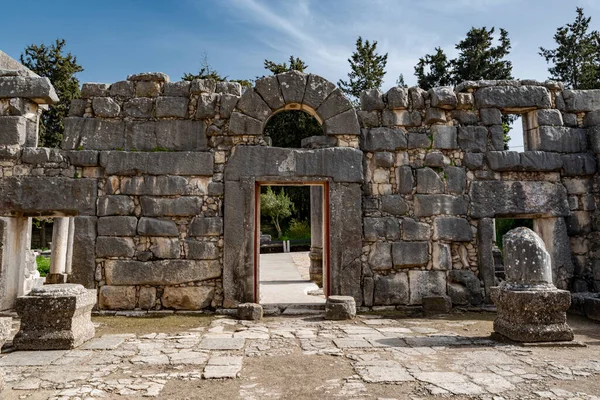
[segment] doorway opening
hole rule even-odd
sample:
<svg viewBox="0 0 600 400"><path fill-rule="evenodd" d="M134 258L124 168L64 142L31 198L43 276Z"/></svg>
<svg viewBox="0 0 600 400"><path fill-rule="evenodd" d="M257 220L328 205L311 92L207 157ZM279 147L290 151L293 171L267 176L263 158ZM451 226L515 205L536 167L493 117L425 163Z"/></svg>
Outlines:
<svg viewBox="0 0 600 400"><path fill-rule="evenodd" d="M256 184L255 263L255 300L262 305L276 304L324 304L329 290L329 199L327 182L262 182Z"/></svg>

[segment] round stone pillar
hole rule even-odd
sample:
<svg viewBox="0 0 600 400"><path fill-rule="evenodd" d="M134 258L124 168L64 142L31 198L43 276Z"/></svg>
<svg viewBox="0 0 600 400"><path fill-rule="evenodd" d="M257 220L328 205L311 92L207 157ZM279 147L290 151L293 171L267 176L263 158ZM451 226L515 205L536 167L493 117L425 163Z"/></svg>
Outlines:
<svg viewBox="0 0 600 400"><path fill-rule="evenodd" d="M66 263L68 250L69 232L69 222L70 218L66 217L60 217L58 218L54 218L50 264L50 272L46 278L46 283L52 284L61 283L66 283Z"/></svg>
<svg viewBox="0 0 600 400"><path fill-rule="evenodd" d="M320 186L310 186L311 230L311 246L309 255L310 261L310 267L309 269L310 279L320 287L322 287L323 275L323 188Z"/></svg>

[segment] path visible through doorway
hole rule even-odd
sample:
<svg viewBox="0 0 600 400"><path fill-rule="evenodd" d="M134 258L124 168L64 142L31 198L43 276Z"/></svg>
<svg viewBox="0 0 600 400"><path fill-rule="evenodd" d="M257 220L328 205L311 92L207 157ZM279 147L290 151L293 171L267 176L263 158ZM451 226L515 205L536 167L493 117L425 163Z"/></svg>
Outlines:
<svg viewBox="0 0 600 400"><path fill-rule="evenodd" d="M260 254L260 263L261 267L260 282L261 287L260 294L260 303L264 305L269 304L285 304L289 303L304 304L316 304L325 303L325 297L322 295L312 295L307 293L311 292L318 291L318 286L308 278L307 274L303 273L304 269L308 270L308 267L304 267L303 263L302 254L306 259L306 263L308 263L308 252L300 253L286 253Z"/></svg>

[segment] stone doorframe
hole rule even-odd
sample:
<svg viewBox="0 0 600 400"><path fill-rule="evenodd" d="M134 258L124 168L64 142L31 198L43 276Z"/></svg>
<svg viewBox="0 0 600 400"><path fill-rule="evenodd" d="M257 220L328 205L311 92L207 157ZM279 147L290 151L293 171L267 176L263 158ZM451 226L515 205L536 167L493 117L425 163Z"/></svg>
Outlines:
<svg viewBox="0 0 600 400"><path fill-rule="evenodd" d="M236 307L239 303L255 301L257 280L256 271L256 248L257 210L256 187L261 183L276 182L280 184L300 184L308 182L322 184L328 187L329 205L329 265L329 295L351 295L362 305L361 275L362 235L362 193L361 186L363 179L362 152L356 149L340 147L315 150L291 149L256 146L238 146L234 150L225 169L224 224L224 263L223 276L224 308Z"/></svg>

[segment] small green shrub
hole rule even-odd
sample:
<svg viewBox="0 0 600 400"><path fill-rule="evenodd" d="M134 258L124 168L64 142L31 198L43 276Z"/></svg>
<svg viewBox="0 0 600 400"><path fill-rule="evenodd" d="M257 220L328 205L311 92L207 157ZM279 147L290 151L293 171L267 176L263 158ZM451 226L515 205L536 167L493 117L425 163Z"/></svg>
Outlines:
<svg viewBox="0 0 600 400"><path fill-rule="evenodd" d="M40 274L40 276L44 277L49 273L50 269L50 258L45 256L40 255L36 257L37 268Z"/></svg>
<svg viewBox="0 0 600 400"><path fill-rule="evenodd" d="M292 219L290 223L289 232L289 237L292 239L309 239L311 236L311 229L309 221L307 219L301 220L296 219Z"/></svg>

